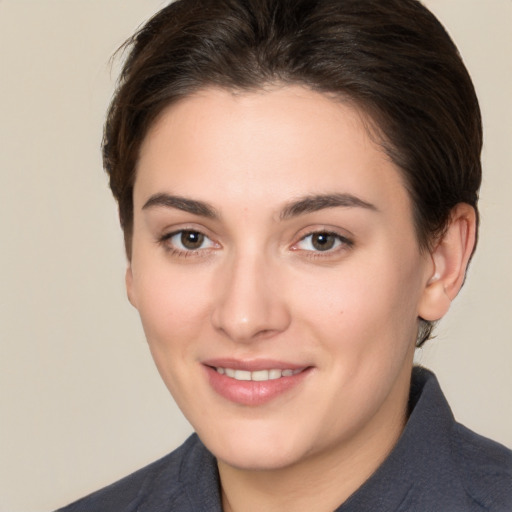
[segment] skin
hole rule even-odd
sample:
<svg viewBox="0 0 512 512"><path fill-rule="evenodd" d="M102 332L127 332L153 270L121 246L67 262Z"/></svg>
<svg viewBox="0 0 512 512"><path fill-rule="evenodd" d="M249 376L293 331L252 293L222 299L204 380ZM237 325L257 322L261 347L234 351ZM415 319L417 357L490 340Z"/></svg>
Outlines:
<svg viewBox="0 0 512 512"><path fill-rule="evenodd" d="M413 224L411 204L399 171L369 135L364 116L353 107L304 88L287 86L245 94L208 88L168 108L153 125L142 145L134 190L133 254L127 272L128 297L140 314L149 346L162 378L188 420L218 460L225 510L334 510L373 473L393 447L404 427L418 316L434 321L445 313L461 285L474 238L474 213L464 204L456 208L447 233L430 254L420 251ZM230 358L250 364L267 358L308 368L298 385L260 405L237 404L216 392L209 383L204 363L214 358ZM290 204L306 197L337 194L352 200L328 207L290 208ZM205 235L195 250L182 245L181 229ZM326 250L319 250L311 233L330 233Z"/></svg>

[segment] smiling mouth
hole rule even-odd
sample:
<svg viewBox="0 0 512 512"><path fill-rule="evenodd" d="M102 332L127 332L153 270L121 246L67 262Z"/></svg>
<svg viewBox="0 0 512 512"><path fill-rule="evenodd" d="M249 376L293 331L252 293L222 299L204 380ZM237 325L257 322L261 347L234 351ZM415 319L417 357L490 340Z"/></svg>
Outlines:
<svg viewBox="0 0 512 512"><path fill-rule="evenodd" d="M220 367L214 367L217 373L239 381L253 381L262 382L280 379L283 377L291 377L300 373L306 369L306 367L297 369L267 369L252 371Z"/></svg>
<svg viewBox="0 0 512 512"><path fill-rule="evenodd" d="M255 407L263 405L290 391L301 384L313 370L313 366L301 366L284 362L259 360L255 361L219 360L215 361L211 360L203 364L207 372L207 378L214 391L229 401L239 405Z"/></svg>

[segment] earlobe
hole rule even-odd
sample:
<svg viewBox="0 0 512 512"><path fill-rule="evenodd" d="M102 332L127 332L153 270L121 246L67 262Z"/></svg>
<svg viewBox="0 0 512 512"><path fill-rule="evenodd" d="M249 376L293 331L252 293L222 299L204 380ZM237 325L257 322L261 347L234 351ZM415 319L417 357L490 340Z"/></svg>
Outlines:
<svg viewBox="0 0 512 512"><path fill-rule="evenodd" d="M447 312L452 301L458 293L464 282L467 267L475 244L476 234L476 214L473 207L464 203L460 203L453 208L449 224L446 230L434 249L431 253L434 271L427 281L419 306L418 316L427 321L436 321L443 317Z"/></svg>
<svg viewBox="0 0 512 512"><path fill-rule="evenodd" d="M125 281L127 296L130 303L136 308L137 308L134 291L133 288L133 273L131 265L129 264L126 270L125 277Z"/></svg>

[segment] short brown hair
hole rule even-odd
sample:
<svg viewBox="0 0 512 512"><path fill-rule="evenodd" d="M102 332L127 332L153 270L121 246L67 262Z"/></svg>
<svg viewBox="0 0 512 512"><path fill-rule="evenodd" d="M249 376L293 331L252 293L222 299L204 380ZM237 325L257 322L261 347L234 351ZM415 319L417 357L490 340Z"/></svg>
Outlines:
<svg viewBox="0 0 512 512"><path fill-rule="evenodd" d="M133 188L139 149L150 126L167 106L206 87L251 91L272 84L298 84L354 103L371 118L378 128L380 142L389 156L400 169L412 201L415 226L420 246L426 250L447 225L452 207L461 202L470 204L476 211L481 177L482 132L480 110L472 82L454 43L438 20L417 0L177 0L158 12L125 44L129 51L106 121L103 145L104 166L110 177L110 187L118 203L127 254L130 259L133 222ZM423 343L431 334L432 324L423 321L417 344Z"/></svg>

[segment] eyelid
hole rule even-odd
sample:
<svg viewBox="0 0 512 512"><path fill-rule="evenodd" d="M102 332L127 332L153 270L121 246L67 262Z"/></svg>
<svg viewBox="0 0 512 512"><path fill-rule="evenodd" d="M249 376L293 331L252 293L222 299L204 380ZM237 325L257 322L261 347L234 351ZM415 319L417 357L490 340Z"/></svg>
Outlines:
<svg viewBox="0 0 512 512"><path fill-rule="evenodd" d="M309 253L313 257L331 256L341 251L352 248L354 244L353 238L343 234L338 231L331 228L319 228L317 229L310 229L305 233L300 236L299 240L292 245L291 250L294 251L301 251L305 253ZM312 249L306 249L298 247L300 243L305 241L308 238L320 234L329 235L335 237L337 240L336 245L332 248L328 249L324 251Z"/></svg>
<svg viewBox="0 0 512 512"><path fill-rule="evenodd" d="M203 242L209 242L207 247L201 247L197 249L189 249L185 247L179 249L189 252L196 250L200 250L212 247L214 243L208 236L198 231L193 230L189 230L183 229L185 230L180 230L173 233L170 233L164 237L168 241L183 235L185 233L195 233L203 237ZM178 243L183 246L182 242L177 240L177 244Z"/></svg>
<svg viewBox="0 0 512 512"><path fill-rule="evenodd" d="M189 226L184 226L169 228L160 235L157 238L156 242L164 248L168 252L176 256L188 257L189 256L205 256L210 254L212 249L216 249L220 248L220 244L214 240L211 236L207 234L207 230L203 228L187 225ZM187 232L197 233L203 236L208 243L208 247L200 247L196 249L189 249L185 247L180 247L170 240L175 237L184 233Z"/></svg>

